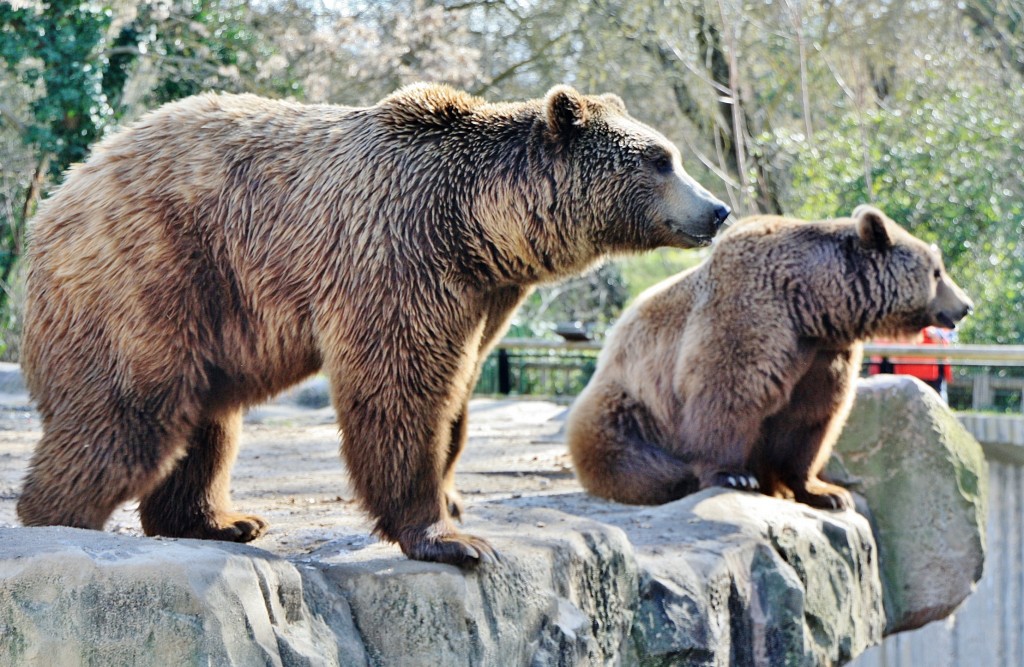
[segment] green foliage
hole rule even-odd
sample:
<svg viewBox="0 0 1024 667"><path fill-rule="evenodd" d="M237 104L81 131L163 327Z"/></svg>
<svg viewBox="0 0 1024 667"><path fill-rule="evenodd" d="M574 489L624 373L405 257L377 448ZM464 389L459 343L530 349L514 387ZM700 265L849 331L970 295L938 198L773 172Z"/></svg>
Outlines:
<svg viewBox="0 0 1024 667"><path fill-rule="evenodd" d="M53 1L45 4L39 12L32 8L14 8L8 3L0 3L0 56L6 68L29 88L41 87L44 92L31 103L33 119L25 128L24 140L38 147L39 153L53 155L50 165L51 174L57 175L73 162L82 160L93 142L99 138L111 112L103 79L110 61L101 53L105 35L112 19L111 10L86 3Z"/></svg>
<svg viewBox="0 0 1024 667"><path fill-rule="evenodd" d="M0 221L0 329L5 339L0 345L7 347L7 332L15 327L15 314L9 303L11 288L10 281L23 247L24 230L48 175L55 178L73 162L82 161L115 114L109 100L111 94L120 95L132 57L120 57L112 62L104 52L107 32L114 17L109 9L98 5L54 0L37 7L14 7L9 3L0 1L0 61L11 81L34 93L26 106L31 117L20 120L14 118L10 109L5 109L5 123L16 126L22 141L34 151L34 174L15 179L19 186L2 193L4 205Z"/></svg>
<svg viewBox="0 0 1024 667"><path fill-rule="evenodd" d="M622 259L618 262L631 301L649 287L669 277L698 264L706 255L706 251L667 249L663 249Z"/></svg>
<svg viewBox="0 0 1024 667"><path fill-rule="evenodd" d="M520 308L510 330L509 336L556 338L554 331L559 323L580 322L591 331L599 334L605 330L622 310L629 296L621 270L617 264L608 263L585 275L534 292Z"/></svg>
<svg viewBox="0 0 1024 667"><path fill-rule="evenodd" d="M270 54L269 42L245 22L248 3L239 1L191 0L174 3L172 13L163 16L156 12L165 10L160 3L140 3L135 19L122 26L115 37L107 39L113 18L112 9L96 4L53 0L38 7L15 8L9 3L0 1L0 60L22 85L42 92L31 102L32 120L26 124L23 140L35 146L39 155L51 155L50 172L56 177L73 162L84 160L91 145L102 136L105 127L122 116L122 95L134 65L143 55L155 63L159 74L149 97L158 104L207 90L243 90L247 73L252 80L258 60ZM274 80L268 92L295 93L295 82L283 78Z"/></svg>
<svg viewBox="0 0 1024 667"><path fill-rule="evenodd" d="M1003 91L1004 98L999 105L993 104L991 91L940 86L925 99L910 93L900 101L901 108L880 108L842 115L831 128L817 132L811 141L779 134L775 139L795 155L787 209L800 217L817 218L848 215L860 203L873 202L910 230L942 248L949 272L971 295L977 306L974 316L966 320L960 335L961 342L1019 344L1024 340L1024 192L1024 128L1018 111L1024 107L1024 93L1020 89Z"/></svg>
<svg viewBox="0 0 1024 667"><path fill-rule="evenodd" d="M9 331L13 315L8 305L9 281L24 244L24 230L42 190L74 162L84 161L92 145L129 110L124 95L129 82L142 63L155 80L145 98L154 105L208 89L244 90L256 78L257 63L271 54L270 40L249 26L249 3L239 0L181 0L170 3L141 3L123 16L116 16L109 5L53 0L16 7L0 0L0 66L5 72L5 80L18 87L18 94L0 99L0 115L8 133L12 127L33 155L34 173L15 174L9 161L2 173L0 200L0 332ZM285 72L264 82L261 93L294 94L298 86ZM14 110L11 102L15 97L28 102Z"/></svg>
<svg viewBox="0 0 1024 667"><path fill-rule="evenodd" d="M175 3L173 12L167 18L156 14L161 9L157 3L141 5L134 27L151 41L155 61L159 69L159 78L148 97L153 106L210 90L246 92L257 77L258 63L272 54L269 37L255 30L250 23L250 3L245 0L184 0ZM260 92L281 96L300 93L299 84L286 73L269 81Z"/></svg>

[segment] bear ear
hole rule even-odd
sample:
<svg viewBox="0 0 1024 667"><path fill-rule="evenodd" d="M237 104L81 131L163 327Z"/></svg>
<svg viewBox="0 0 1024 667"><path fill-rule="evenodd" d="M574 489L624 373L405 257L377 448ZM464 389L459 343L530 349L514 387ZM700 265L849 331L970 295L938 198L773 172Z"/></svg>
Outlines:
<svg viewBox="0 0 1024 667"><path fill-rule="evenodd" d="M621 97L613 93L604 93L596 98L608 106L622 113L628 113L626 106Z"/></svg>
<svg viewBox="0 0 1024 667"><path fill-rule="evenodd" d="M860 205L854 210L853 215L857 222L858 235L864 247L876 250L886 250L892 246L892 240L885 216L879 209L868 205Z"/></svg>
<svg viewBox="0 0 1024 667"><path fill-rule="evenodd" d="M563 84L550 89L545 98L546 115L548 127L553 137L559 138L571 136L580 130L586 123L588 114L585 99L574 89Z"/></svg>

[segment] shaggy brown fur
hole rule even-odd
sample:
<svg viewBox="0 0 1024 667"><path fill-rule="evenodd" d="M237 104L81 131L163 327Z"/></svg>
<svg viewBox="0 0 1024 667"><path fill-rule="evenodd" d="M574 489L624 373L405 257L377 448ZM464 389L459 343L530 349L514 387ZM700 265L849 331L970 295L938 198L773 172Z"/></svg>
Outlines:
<svg viewBox="0 0 1024 667"><path fill-rule="evenodd" d="M681 170L678 151L660 135L630 117L615 96L588 97L558 86L544 100L494 105L446 87L421 85L404 89L368 109L302 105L247 96L203 95L166 106L98 145L90 161L71 170L63 187L44 206L32 228L23 365L45 425L17 509L26 525L61 524L99 529L119 503L139 497L146 534L248 541L265 531L266 521L230 511L229 482L241 411L322 368L329 377L352 482L382 537L396 541L411 558L463 563L491 557L486 541L456 532L451 520L461 509L453 484L454 466L466 439L466 405L482 359L532 286L584 270L608 252L708 244L729 211Z"/></svg>
<svg viewBox="0 0 1024 667"><path fill-rule="evenodd" d="M972 309L970 299L947 277L938 251L906 232L875 208L859 206L852 218L809 223L778 217L748 217L723 234L705 262L648 290L623 316L603 350L595 376L575 404L568 422L568 440L580 480L591 493L625 503L660 504L714 484L753 489L820 507L849 507L849 492L818 478L852 404L864 339L880 334L908 334L931 324L951 328Z"/></svg>

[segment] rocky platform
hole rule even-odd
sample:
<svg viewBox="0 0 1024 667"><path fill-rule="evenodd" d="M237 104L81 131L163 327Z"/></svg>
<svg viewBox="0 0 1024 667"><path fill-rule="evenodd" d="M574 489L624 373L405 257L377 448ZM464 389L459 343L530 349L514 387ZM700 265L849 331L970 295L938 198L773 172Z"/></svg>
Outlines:
<svg viewBox="0 0 1024 667"><path fill-rule="evenodd" d="M116 513L105 532L16 526L14 499L40 425L14 380L0 381L0 471L0 665L636 665L840 665L889 633L918 626L955 610L982 572L986 467L980 448L925 386L908 378L865 381L831 469L861 495L859 512L827 512L750 493L712 489L661 507L629 507L587 497L574 481L561 435L565 407L537 401L477 400L472 405L470 442L458 472L468 514L465 529L486 536L502 553L502 562L472 570L409 561L394 547L368 537L368 522L356 507L337 456L337 435L321 384L314 383L248 415L233 492L239 509L261 513L273 523L270 533L250 546L142 537L132 506Z"/></svg>

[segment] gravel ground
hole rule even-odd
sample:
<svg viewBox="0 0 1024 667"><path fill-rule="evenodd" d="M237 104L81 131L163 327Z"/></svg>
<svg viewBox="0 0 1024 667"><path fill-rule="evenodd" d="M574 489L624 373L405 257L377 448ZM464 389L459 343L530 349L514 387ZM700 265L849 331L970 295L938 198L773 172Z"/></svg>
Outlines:
<svg viewBox="0 0 1024 667"><path fill-rule="evenodd" d="M236 510L259 513L271 522L270 532L252 544L284 556L299 557L325 547L341 551L362 549L377 541L369 535L370 522L357 506L338 452L339 438L331 407L303 407L316 402L323 385L314 381L272 403L252 409L246 417L232 487ZM458 468L458 485L466 501L467 521L472 527L474 510L492 503L535 504L570 511L585 499L572 473L562 434L566 407L543 401L477 399L471 403L470 440ZM0 526L18 526L15 510L17 494L33 448L41 433L40 419L24 393L0 378L0 388L14 391L0 394ZM142 535L134 502L114 512L105 530L125 534ZM380 544L379 549L398 549Z"/></svg>

